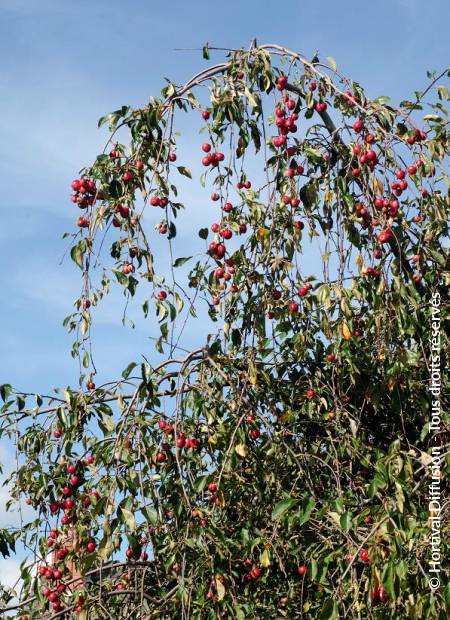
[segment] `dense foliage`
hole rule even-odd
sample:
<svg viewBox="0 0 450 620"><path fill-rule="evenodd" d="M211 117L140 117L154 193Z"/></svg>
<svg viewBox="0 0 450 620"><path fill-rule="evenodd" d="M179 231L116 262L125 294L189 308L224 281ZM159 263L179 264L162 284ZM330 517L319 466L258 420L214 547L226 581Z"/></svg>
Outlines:
<svg viewBox="0 0 450 620"><path fill-rule="evenodd" d="M169 82L160 95L138 110L126 106L99 120L112 132L104 152L72 182L74 210L81 209L70 255L82 272L82 292L65 324L75 336L72 355L80 358L80 387L35 397L3 384L0 434L17 443L18 466L11 479L11 499L33 505L37 519L0 533L0 549L6 554L24 544L30 558L23 565L19 606L5 587L2 601L22 618L68 617L68 609L79 618L155 619L368 618L445 619L450 608L450 588L444 583L435 591L428 586L430 434L431 402L429 376L432 300L440 300L442 352L446 350L449 188L446 170L449 145L447 110L449 92L442 81L448 74L430 75L426 88L395 108L385 96L370 101L360 85L341 76L333 59L311 61L278 45L251 46L250 50L230 50L223 62L207 68L181 87ZM98 386L90 333L97 309L114 280L131 303L144 287L143 312L159 321L155 353L130 364L118 380ZM200 184L211 191L211 206L204 206L207 227L194 232L176 184L194 184L176 129L181 113L189 113L203 135L195 147L205 169ZM182 333L201 324L205 336L194 351L180 349ZM448 473L448 416L442 402L442 474ZM196 257L177 256L181 228L198 247ZM448 552L449 508L441 514L443 555ZM167 237L167 253L152 253L155 237Z"/></svg>

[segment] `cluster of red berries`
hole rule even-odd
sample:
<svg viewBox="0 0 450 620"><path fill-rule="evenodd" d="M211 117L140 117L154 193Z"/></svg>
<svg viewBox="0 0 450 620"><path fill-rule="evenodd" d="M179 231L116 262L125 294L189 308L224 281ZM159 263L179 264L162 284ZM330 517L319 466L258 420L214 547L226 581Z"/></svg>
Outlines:
<svg viewBox="0 0 450 620"><path fill-rule="evenodd" d="M61 596L67 589L67 585L62 580L63 574L61 570L57 569L53 569L49 566L41 565L38 570L40 576L49 582L49 585L44 586L42 589L42 593L51 605L54 612L59 612L62 608Z"/></svg>
<svg viewBox="0 0 450 620"><path fill-rule="evenodd" d="M210 494L211 494L208 501L214 503L217 507L221 507L221 502L219 497L217 495L218 488L218 484L216 482L212 482L208 484L207 488Z"/></svg>
<svg viewBox="0 0 450 620"><path fill-rule="evenodd" d="M187 437L182 433L178 433L175 440L175 447L181 450L184 449L198 449L200 445L199 439L195 438L191 438Z"/></svg>
<svg viewBox="0 0 450 620"><path fill-rule="evenodd" d="M380 243L389 243L394 238L394 234L391 228L386 228L382 230L377 234L377 241Z"/></svg>
<svg viewBox="0 0 450 620"><path fill-rule="evenodd" d="M291 165L285 170L284 175L289 178L292 178L298 175L302 175L304 172L304 165L297 165L294 167ZM296 147L288 147L286 151L287 157L293 157L297 152Z"/></svg>
<svg viewBox="0 0 450 620"><path fill-rule="evenodd" d="M128 262L126 260L122 266L122 273L126 274L124 275L128 275L135 272L135 268L133 264Z"/></svg>
<svg viewBox="0 0 450 620"><path fill-rule="evenodd" d="M362 218L368 223L370 220L370 214L367 208L361 203L356 203L354 209L355 207L356 216ZM373 223L372 221L372 225L374 225Z"/></svg>
<svg viewBox="0 0 450 620"><path fill-rule="evenodd" d="M308 294L312 287L312 284L309 282L304 285L298 289L298 295L303 298ZM298 312L300 306L297 302L293 301L289 303L288 309L290 313L294 314ZM281 298L282 294L280 290L275 290L271 293L274 300L278 300ZM268 318L273 318L273 312L272 315Z"/></svg>
<svg viewBox="0 0 450 620"><path fill-rule="evenodd" d="M372 591L371 596L372 601L375 605L384 603L388 601L389 596L384 587L380 584Z"/></svg>
<svg viewBox="0 0 450 620"><path fill-rule="evenodd" d="M62 610L62 604L61 597L68 589L68 585L63 581L64 575L63 571L57 568L46 565L41 565L38 569L39 575L49 584L42 587L42 593L43 595L51 605L53 611L56 613ZM79 595L74 608L76 613L80 613L82 611L85 600L83 596ZM68 571L64 566L64 572ZM73 575L68 575L70 579Z"/></svg>
<svg viewBox="0 0 450 620"><path fill-rule="evenodd" d="M151 205L156 207L157 206L164 208L168 205L169 201L167 197L165 196L160 197L160 196L155 195L151 197L150 202Z"/></svg>
<svg viewBox="0 0 450 620"><path fill-rule="evenodd" d="M316 395L316 391L313 389L312 388L308 388L305 393L307 400L312 401L315 397Z"/></svg>
<svg viewBox="0 0 450 620"><path fill-rule="evenodd" d="M286 206L289 205L293 208L298 208L300 204L300 200L297 196L293 195L286 194L281 197L281 203Z"/></svg>
<svg viewBox="0 0 450 620"><path fill-rule="evenodd" d="M384 199L379 197L375 199L374 204L375 208L382 211L387 217L391 217L393 218L397 217L400 206L398 200L394 199Z"/></svg>
<svg viewBox="0 0 450 620"><path fill-rule="evenodd" d="M422 160L418 159L416 163L407 167L406 172L402 169L398 169L395 173L395 176L397 180L391 183L391 188L395 194L398 197L407 189L408 185L405 177L407 172L409 176L413 176L417 174L418 170L422 168L423 164Z"/></svg>
<svg viewBox="0 0 450 620"><path fill-rule="evenodd" d="M280 91L284 90L288 82L288 80L287 76L283 75L280 75L277 80L277 89Z"/></svg>
<svg viewBox="0 0 450 620"><path fill-rule="evenodd" d="M407 137L406 141L409 145L413 145L417 142L421 142L427 139L427 135L424 131L419 129L415 129L412 134Z"/></svg>
<svg viewBox="0 0 450 620"><path fill-rule="evenodd" d="M77 473L81 464L69 464L67 467L67 472L69 476L67 483L61 490L63 497L59 502L51 502L49 507L51 514L55 515L61 510L66 511L61 519L61 525L68 525L76 520L76 516L73 511L76 507L76 496L79 491L79 487L83 484L83 477L81 473ZM88 494L81 498L82 505L86 508L91 504L91 497L98 497L97 491L92 491ZM88 455L84 462L84 466L92 465L95 461L93 455ZM47 542L48 546L52 546L56 536L52 536Z"/></svg>
<svg viewBox="0 0 450 620"><path fill-rule="evenodd" d="M362 562L367 564L370 563L370 558L368 550L369 549L363 548L359 550L359 558Z"/></svg>
<svg viewBox="0 0 450 620"><path fill-rule="evenodd" d="M101 193L97 191L96 185L94 180L86 178L72 180L71 187L74 192L71 197L72 202L78 205L78 208L85 209L94 204L97 198L101 198ZM88 228L90 223L89 218L85 216L80 216L77 220L77 225L81 228Z"/></svg>
<svg viewBox="0 0 450 620"><path fill-rule="evenodd" d="M247 413L244 419L246 423L251 427L248 434L250 438L255 440L259 438L261 434L260 430L256 425L255 423L256 419L255 415L252 413Z"/></svg>
<svg viewBox="0 0 450 620"><path fill-rule="evenodd" d="M235 267L233 266L233 262L232 258L230 258L225 260L225 267L221 266L215 269L214 274L215 278L219 280L223 279L225 283L233 278L232 277L235 273Z"/></svg>
<svg viewBox="0 0 450 620"><path fill-rule="evenodd" d="M186 437L185 433L179 432L175 433L175 429L174 426L163 418L159 418L158 425L159 429L168 437L173 436L175 445L179 450L186 449L198 450L201 444L199 439L195 437ZM157 463L163 463L167 461L167 453L170 449L170 445L166 444L162 444L162 450L158 451L156 455L156 459Z"/></svg>
<svg viewBox="0 0 450 620"><path fill-rule="evenodd" d="M208 244L208 252L211 256L217 260L221 260L225 255L226 251L226 247L223 243L215 241L213 241Z"/></svg>
<svg viewBox="0 0 450 620"><path fill-rule="evenodd" d="M358 156L359 165L366 166L372 173L378 162L378 155L372 146L376 140L375 135L371 133L367 133L364 138L365 145L357 144L353 145L352 150L353 154ZM359 177L362 172L362 168L360 166L352 168L352 175L355 177ZM352 126L355 127L355 125L358 121Z"/></svg>
<svg viewBox="0 0 450 620"><path fill-rule="evenodd" d="M206 166L217 167L220 162L224 160L224 154L220 152L215 152L211 153L211 145L208 143L204 143L201 148L205 155L202 159L203 166L208 167Z"/></svg>
<svg viewBox="0 0 450 620"><path fill-rule="evenodd" d="M250 180L246 180L244 181L240 181L236 184L236 188L239 190L246 189L250 189L252 185Z"/></svg>
<svg viewBox="0 0 450 620"><path fill-rule="evenodd" d="M315 109L319 114L325 112L328 106L326 102L324 101L320 101L315 104Z"/></svg>
<svg viewBox="0 0 450 620"><path fill-rule="evenodd" d="M299 118L297 113L293 112L289 115L287 111L293 110L297 105L295 101L291 99L286 95L284 95L282 101L286 106L278 105L275 109L275 125L277 126L279 134L272 139L272 143L275 148L279 148L285 146L287 141L287 137L289 133L295 133L298 129L296 122Z"/></svg>
<svg viewBox="0 0 450 620"><path fill-rule="evenodd" d="M262 576L263 570L262 568L258 566L254 566L245 577L247 580L251 580L255 581L259 579Z"/></svg>
<svg viewBox="0 0 450 620"><path fill-rule="evenodd" d="M359 103L359 99L358 98L352 91L348 90L343 93L342 98L346 104L350 107L354 107L355 106Z"/></svg>
<svg viewBox="0 0 450 620"><path fill-rule="evenodd" d="M362 273L365 276L371 277L375 279L379 279L381 275L381 274L380 270L370 266L368 267L363 268Z"/></svg>
<svg viewBox="0 0 450 620"><path fill-rule="evenodd" d="M255 581L261 578L263 574L263 568L259 566L254 564L252 558L246 558L244 561L244 566L251 569L249 571L245 576L244 579L248 581ZM302 564L297 567L297 572L301 577L305 576L308 570L306 565Z"/></svg>
<svg viewBox="0 0 450 620"><path fill-rule="evenodd" d="M62 580L68 569L63 564L60 568L56 563L63 562L70 553L70 549L64 542L65 537L60 530L52 528L46 541L48 548L52 549L53 557L55 562L54 566L44 565L39 566L38 573L47 583L42 590L42 594L48 601L54 612L59 612L62 608L61 596L67 589L67 584ZM89 454L83 462L69 463L66 469L68 476L67 483L61 488L62 499L57 502L51 502L49 506L51 515L57 515L62 509L64 513L60 520L61 525L66 526L77 522L76 508L78 500L77 495L83 482L83 475L80 471L80 467L92 465L96 460ZM90 506L92 497L98 498L99 494L95 490L78 499L82 506L86 508ZM89 538L85 547L87 553L93 553L97 547L94 538ZM84 602L84 597L78 597L75 607L75 613L81 612Z"/></svg>
<svg viewBox="0 0 450 620"><path fill-rule="evenodd" d="M71 187L74 192L71 197L72 202L76 204L80 209L85 209L94 204L95 201L98 196L96 185L94 180L86 178L72 180Z"/></svg>
<svg viewBox="0 0 450 620"><path fill-rule="evenodd" d="M129 220L130 216L130 207L126 205L122 204L118 204L114 206L113 210L116 215L114 217L112 221L112 225L117 228L121 227L121 220L116 216L120 215L124 220Z"/></svg>
<svg viewBox="0 0 450 620"><path fill-rule="evenodd" d="M236 272L234 265L233 257L225 259L223 266L221 265L214 270L214 276L219 282L219 288L222 292L226 290L227 284L232 279ZM214 248L213 244L209 244L209 251L211 254L211 246L213 250L212 256L218 260L219 258L219 253ZM216 295L212 299L212 303L215 307L220 304L220 296ZM231 291L236 294L239 290L239 288L234 282L231 286Z"/></svg>

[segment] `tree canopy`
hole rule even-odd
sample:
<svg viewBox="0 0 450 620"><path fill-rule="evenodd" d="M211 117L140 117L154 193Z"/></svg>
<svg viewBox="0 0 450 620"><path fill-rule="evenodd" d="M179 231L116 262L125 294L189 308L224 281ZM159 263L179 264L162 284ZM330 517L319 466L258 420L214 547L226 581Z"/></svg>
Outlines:
<svg viewBox="0 0 450 620"><path fill-rule="evenodd" d="M0 530L0 550L6 556L23 547L29 556L22 566L20 587L15 593L3 587L1 604L20 618L164 619L393 618L445 619L450 609L450 588L441 574L441 588L431 589L427 575L430 549L429 485L432 441L442 450L442 475L448 474L448 418L444 406L447 384L443 375L440 434L429 429L434 399L429 389L432 325L439 307L441 350L446 351L449 196L448 71L429 75L422 89L396 107L386 95L370 100L361 85L341 74L333 58L310 60L281 46L254 44L248 49L218 51L205 46L203 56L220 53L223 61L205 68L182 86L169 82L141 108L125 106L99 119L111 132L103 152L71 184L77 231L67 236L82 282L80 295L64 324L75 337L71 353L80 363L79 385L47 395L24 394L5 383L1 388L0 436L15 442L18 463L10 479L11 501L33 505L36 517L17 528ZM145 317L156 317L155 352L140 351L119 378L98 385L92 337L96 311L114 285L123 290L126 308L138 299ZM189 193L193 184L209 198L201 208L206 227L197 228ZM201 136L188 150L177 130L183 114ZM442 553L448 552L448 505L441 515ZM183 334L202 332L194 349L183 349ZM194 157L205 168L198 183L191 171ZM185 257L184 246L196 247L194 255ZM167 250L153 251L164 238Z"/></svg>

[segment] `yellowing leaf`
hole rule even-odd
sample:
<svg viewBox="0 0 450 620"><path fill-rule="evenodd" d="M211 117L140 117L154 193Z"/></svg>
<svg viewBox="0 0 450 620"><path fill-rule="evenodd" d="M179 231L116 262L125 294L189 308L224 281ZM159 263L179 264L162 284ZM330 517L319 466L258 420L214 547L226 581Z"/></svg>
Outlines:
<svg viewBox="0 0 450 620"><path fill-rule="evenodd" d="M341 329L343 338L347 341L350 340L352 335L350 330L347 324L345 323L343 323Z"/></svg>
<svg viewBox="0 0 450 620"><path fill-rule="evenodd" d="M246 457L248 453L248 449L246 445L244 444L238 444L235 446L235 450L237 454L243 458L245 458Z"/></svg>
<svg viewBox="0 0 450 620"><path fill-rule="evenodd" d="M110 557L114 551L115 547L113 540L110 536L105 540L107 541L102 542L98 550L97 554L100 558L101 559L105 561L110 558Z"/></svg>
<svg viewBox="0 0 450 620"><path fill-rule="evenodd" d="M384 187L383 183L378 177L374 176L372 178L372 185L374 192L377 196L382 196L384 192Z"/></svg>
<svg viewBox="0 0 450 620"><path fill-rule="evenodd" d="M397 506L401 514L404 510L404 505L405 499L403 491L401 486L397 481L395 484L396 489L395 493L396 501Z"/></svg>
<svg viewBox="0 0 450 620"><path fill-rule="evenodd" d="M216 578L215 581L217 596L218 601L222 601L225 596L226 591L225 587L220 579Z"/></svg>
<svg viewBox="0 0 450 620"><path fill-rule="evenodd" d="M269 236L270 232L270 230L266 228L262 227L260 227L257 231L257 235L258 239L262 241L263 240Z"/></svg>
<svg viewBox="0 0 450 620"><path fill-rule="evenodd" d="M265 568L269 567L271 564L270 556L268 551L266 548L262 553L260 557L260 565Z"/></svg>
<svg viewBox="0 0 450 620"><path fill-rule="evenodd" d="M80 324L80 332L83 336L87 333L89 326L87 320L84 318L83 318Z"/></svg>
<svg viewBox="0 0 450 620"><path fill-rule="evenodd" d="M432 456L429 454L425 452L421 452L420 458L420 462L421 462L423 466L427 466L431 464L432 460Z"/></svg>
<svg viewBox="0 0 450 620"><path fill-rule="evenodd" d="M254 386L258 383L258 374L256 369L253 363L250 363L249 374L249 379L250 383Z"/></svg>
<svg viewBox="0 0 450 620"><path fill-rule="evenodd" d="M337 512L329 511L328 514L335 523L340 527L341 525L340 519L340 515Z"/></svg>
<svg viewBox="0 0 450 620"><path fill-rule="evenodd" d="M330 67L334 73L337 69L337 64L334 58L330 56L325 57L328 61Z"/></svg>

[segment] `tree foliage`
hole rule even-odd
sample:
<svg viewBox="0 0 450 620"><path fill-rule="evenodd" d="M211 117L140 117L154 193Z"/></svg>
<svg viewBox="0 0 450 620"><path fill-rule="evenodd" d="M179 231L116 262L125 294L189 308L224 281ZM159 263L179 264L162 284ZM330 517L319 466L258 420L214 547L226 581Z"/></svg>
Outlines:
<svg viewBox="0 0 450 620"><path fill-rule="evenodd" d="M19 605L10 601L13 594L4 587L3 602L21 617L136 618L145 619L378 618L445 619L450 608L450 588L444 584L434 592L428 585L430 434L431 400L429 385L431 300L441 300L441 349L445 351L446 288L448 284L448 91L442 81L449 74L429 75L429 86L394 108L388 97L368 98L361 85L341 75L333 59L311 61L278 45L252 45L250 49L229 51L221 63L206 68L181 87L170 82L141 109L125 106L99 120L111 133L104 151L73 183L73 204L81 209L69 254L82 273L82 291L64 325L76 336L71 355L80 359L80 385L45 396L22 394L3 384L0 434L16 443L19 464L11 477L11 500L32 503L37 518L15 530L0 531L0 552L7 554L23 544L30 555L23 565ZM122 288L128 304L144 290L143 314L157 316L156 353L130 364L119 379L97 386L91 332L96 310L113 284ZM203 136L197 149L205 169L199 183L212 192L206 227L195 232L188 220L192 205L182 205L179 185L196 184L176 130L179 116L185 112ZM200 324L206 336L195 350L180 349L181 335ZM177 256L181 229L196 240L196 256ZM442 513L442 550L448 552L448 507ZM153 253L155 238L167 237L167 252ZM443 474L448 471L446 436L442 431ZM442 430L448 432L448 418L442 406Z"/></svg>

